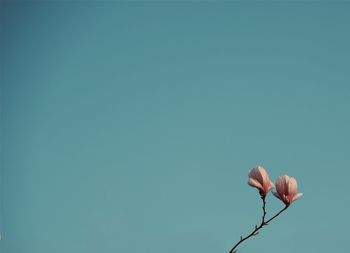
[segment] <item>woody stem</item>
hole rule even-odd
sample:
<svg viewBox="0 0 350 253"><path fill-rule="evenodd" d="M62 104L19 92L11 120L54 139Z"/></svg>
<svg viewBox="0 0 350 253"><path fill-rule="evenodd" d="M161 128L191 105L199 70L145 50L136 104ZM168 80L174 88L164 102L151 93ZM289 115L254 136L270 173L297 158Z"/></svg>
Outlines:
<svg viewBox="0 0 350 253"><path fill-rule="evenodd" d="M236 252L236 248L243 242L253 236L259 235L257 234L260 232L258 232L263 226L268 225L269 221L270 222L277 217L289 207L287 205L276 214L272 217L266 221L265 222L266 210L266 205L265 196L261 196L262 202L263 200L263 205L262 207L263 213L260 225L255 225L255 229L248 235L244 237L241 236L240 239L233 247L229 252L230 253L234 253Z"/></svg>

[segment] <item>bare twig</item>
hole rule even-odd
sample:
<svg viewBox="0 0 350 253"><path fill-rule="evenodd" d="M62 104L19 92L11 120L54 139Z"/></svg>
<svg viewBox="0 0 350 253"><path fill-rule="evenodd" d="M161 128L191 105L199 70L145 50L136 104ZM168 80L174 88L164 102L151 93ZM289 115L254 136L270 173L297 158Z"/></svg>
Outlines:
<svg viewBox="0 0 350 253"><path fill-rule="evenodd" d="M253 236L255 236L259 234L259 232L258 232L262 227L266 226L270 222L277 217L289 207L287 205L276 214L272 217L266 221L265 222L266 212L266 205L265 196L261 196L262 202L263 200L263 205L262 207L263 213L260 225L255 225L255 229L248 235L244 237L241 236L240 239L233 247L229 252L230 253L234 253L238 250L235 249L243 242Z"/></svg>

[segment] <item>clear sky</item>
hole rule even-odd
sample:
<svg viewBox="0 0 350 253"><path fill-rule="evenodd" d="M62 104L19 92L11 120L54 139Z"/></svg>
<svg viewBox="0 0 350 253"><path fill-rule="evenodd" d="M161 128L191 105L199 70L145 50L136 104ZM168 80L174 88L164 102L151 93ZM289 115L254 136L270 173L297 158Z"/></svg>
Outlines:
<svg viewBox="0 0 350 253"><path fill-rule="evenodd" d="M220 2L152 2L77 2L71 3L1 4L2 17L1 52L2 79L1 84L1 230L3 238L0 244L3 253L135 253L226 253L242 234L247 234L261 218L261 206L257 191L246 184L248 170L258 165L264 165L272 178L286 174L297 178L302 196L285 214L240 248L239 252L269 252L350 253L349 239L350 213L349 193L350 135L350 2ZM268 200L268 216L282 208L282 204L270 194Z"/></svg>

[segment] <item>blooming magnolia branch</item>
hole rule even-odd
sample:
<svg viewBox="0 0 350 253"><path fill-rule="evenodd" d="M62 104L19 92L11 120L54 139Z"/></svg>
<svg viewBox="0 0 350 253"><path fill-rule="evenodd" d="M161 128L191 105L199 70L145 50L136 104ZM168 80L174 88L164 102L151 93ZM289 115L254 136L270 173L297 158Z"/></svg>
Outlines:
<svg viewBox="0 0 350 253"><path fill-rule="evenodd" d="M251 233L244 237L241 236L240 239L233 247L228 253L233 253L237 252L237 248L241 243L250 238L259 234L259 230L265 226L270 222L276 218L290 206L290 204L299 198L304 194L300 193L297 194L297 181L293 178L286 175L282 177L278 177L276 182L276 186L271 182L267 173L263 167L259 166L250 171L248 177L249 177L248 182L249 185L258 189L261 198L263 203L262 209L263 211L262 219L260 224L255 226L254 230ZM277 192L272 192L274 196L281 200L286 206L278 212L268 220L265 220L266 214L266 196L269 191L273 189L275 187Z"/></svg>

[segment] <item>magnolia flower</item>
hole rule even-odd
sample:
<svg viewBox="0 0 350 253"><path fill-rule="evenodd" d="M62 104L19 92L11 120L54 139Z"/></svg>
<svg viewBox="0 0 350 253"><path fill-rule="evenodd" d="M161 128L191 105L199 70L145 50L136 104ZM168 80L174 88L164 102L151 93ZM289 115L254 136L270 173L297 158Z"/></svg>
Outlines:
<svg viewBox="0 0 350 253"><path fill-rule="evenodd" d="M297 181L292 177L287 176L289 175L284 175L283 177L279 177L276 182L276 188L277 192L272 192L274 196L275 196L285 203L285 205L288 206L303 195L303 193L298 193L297 195Z"/></svg>
<svg viewBox="0 0 350 253"><path fill-rule="evenodd" d="M264 197L265 197L268 192L272 189L275 188L274 184L271 182L267 173L263 167L259 166L258 167L251 170L250 171L248 177L249 177L248 182L249 185L258 189L261 196Z"/></svg>

